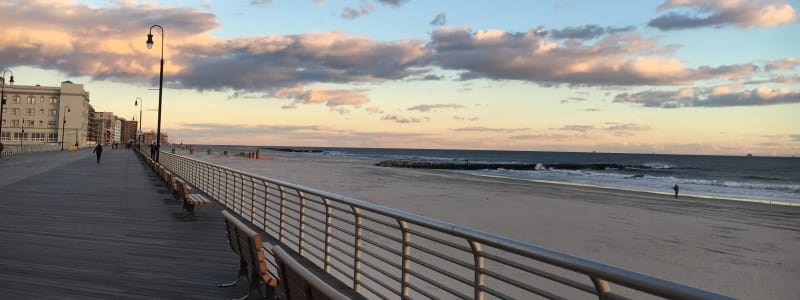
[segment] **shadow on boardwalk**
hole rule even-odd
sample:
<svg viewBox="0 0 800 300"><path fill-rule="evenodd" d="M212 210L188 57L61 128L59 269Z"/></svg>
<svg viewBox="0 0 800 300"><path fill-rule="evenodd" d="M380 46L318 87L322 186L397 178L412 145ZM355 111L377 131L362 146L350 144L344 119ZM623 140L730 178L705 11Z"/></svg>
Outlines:
<svg viewBox="0 0 800 300"><path fill-rule="evenodd" d="M219 205L199 208L195 219L189 222L183 219L180 205L173 201L162 183L130 150L106 148L99 166L90 150L39 153L0 159L0 296L9 299L153 299L217 299L237 297L246 294L246 284L228 289L217 288L216 283L234 280L239 261L228 245Z"/></svg>

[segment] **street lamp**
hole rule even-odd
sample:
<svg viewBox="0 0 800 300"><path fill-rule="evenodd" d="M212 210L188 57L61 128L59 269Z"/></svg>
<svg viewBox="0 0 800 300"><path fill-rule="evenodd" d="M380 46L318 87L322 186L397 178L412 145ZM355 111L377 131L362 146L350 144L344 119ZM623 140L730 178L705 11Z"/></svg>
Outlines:
<svg viewBox="0 0 800 300"><path fill-rule="evenodd" d="M144 100L139 97L136 97L135 104L135 106L139 106L140 110L139 129L139 133L137 137L137 142L138 140L141 145L142 141L139 141L139 140L143 133L142 130L142 115L143 101ZM139 103L142 102L141 104Z"/></svg>
<svg viewBox="0 0 800 300"><path fill-rule="evenodd" d="M153 43L153 39L152 28L157 27L161 30L162 41L160 67L159 90L158 118L157 124L156 145L155 161L159 162L160 143L161 115L162 100L163 84L163 78L164 60L163 56L164 42L164 29L159 25L152 25L149 30L148 37L146 44L148 49L152 49Z"/></svg>
<svg viewBox="0 0 800 300"><path fill-rule="evenodd" d="M20 140L20 153L23 153L24 151L23 145L23 141L25 134L24 136L25 131L24 130L25 120L23 117L21 127L21 132L19 140Z"/></svg>
<svg viewBox="0 0 800 300"><path fill-rule="evenodd" d="M2 141L2 123L3 119L2 118L3 106L6 102L6 98L4 92L6 73L10 73L11 74L9 82L13 85L14 81L13 73L10 69L5 69L3 72L2 81L2 85L0 88L0 157L2 157L3 146Z"/></svg>
<svg viewBox="0 0 800 300"><path fill-rule="evenodd" d="M63 114L62 132L61 151L65 150L64 149L64 140L66 121L66 113ZM70 108L69 106L65 106L65 107L67 110L67 112L70 112Z"/></svg>

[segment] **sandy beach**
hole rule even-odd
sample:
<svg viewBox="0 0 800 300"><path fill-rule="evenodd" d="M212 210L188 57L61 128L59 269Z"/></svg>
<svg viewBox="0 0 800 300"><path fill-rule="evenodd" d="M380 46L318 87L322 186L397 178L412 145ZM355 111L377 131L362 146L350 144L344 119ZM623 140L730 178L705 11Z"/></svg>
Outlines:
<svg viewBox="0 0 800 300"><path fill-rule="evenodd" d="M192 157L250 173L303 185L466 226L589 259L744 299L796 299L800 289L796 283L800 277L800 207L686 197L676 199L669 195L474 176L434 170L388 168L373 166L378 160L325 155L316 153L261 152L275 160L255 160L234 156L224 156L216 152L209 156L204 150L195 152Z"/></svg>

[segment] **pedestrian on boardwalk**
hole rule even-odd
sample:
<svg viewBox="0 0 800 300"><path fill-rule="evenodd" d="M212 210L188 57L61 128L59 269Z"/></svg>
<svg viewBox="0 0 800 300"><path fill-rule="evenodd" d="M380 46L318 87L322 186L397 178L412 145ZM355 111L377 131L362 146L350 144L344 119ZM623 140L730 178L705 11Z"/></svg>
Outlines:
<svg viewBox="0 0 800 300"><path fill-rule="evenodd" d="M678 198L679 188L678 184L675 184L673 188L674 192L675 192L675 196L673 197Z"/></svg>
<svg viewBox="0 0 800 300"><path fill-rule="evenodd" d="M99 164L103 150L103 148L101 144L96 144L98 145L94 148L93 153L95 153L97 158L97 164Z"/></svg>

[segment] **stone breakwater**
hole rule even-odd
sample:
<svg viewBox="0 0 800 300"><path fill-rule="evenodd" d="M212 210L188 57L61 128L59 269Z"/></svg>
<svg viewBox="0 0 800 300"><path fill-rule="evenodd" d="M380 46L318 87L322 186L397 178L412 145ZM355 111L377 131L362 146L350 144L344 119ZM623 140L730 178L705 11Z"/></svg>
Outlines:
<svg viewBox="0 0 800 300"><path fill-rule="evenodd" d="M455 162L429 162L417 161L395 160L387 160L375 164L375 166L403 168L438 169L465 170L503 169L510 170L543 170L547 169L570 170L595 170L618 169L625 169L625 165L610 163L586 164L568 164L564 163L544 164L539 163L535 164L483 163Z"/></svg>

